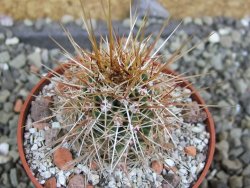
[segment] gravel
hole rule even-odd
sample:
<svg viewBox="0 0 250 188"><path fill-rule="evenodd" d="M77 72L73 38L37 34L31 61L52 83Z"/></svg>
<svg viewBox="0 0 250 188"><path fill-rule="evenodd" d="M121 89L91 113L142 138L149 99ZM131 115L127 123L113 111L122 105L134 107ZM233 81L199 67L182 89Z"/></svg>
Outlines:
<svg viewBox="0 0 250 188"><path fill-rule="evenodd" d="M202 184L201 188L214 187L212 188L233 187L246 188L250 187L250 151L250 105L249 101L250 89L250 55L250 28L249 19L235 20L227 18L215 18L205 17L200 20L190 18L184 19L183 25L184 31L181 29L171 38L165 48L160 51L163 55L169 56L178 45L192 33L196 33L191 41L189 47L212 32L214 32L205 43L182 58L172 67L181 73L188 72L198 74L210 72L210 75L192 79L196 86L209 87L209 89L201 94L206 100L207 104L223 104L228 106L221 108L211 108L216 126L216 134L217 140L215 156L212 166L208 175ZM33 187L23 170L18 156L16 142L17 113L14 113L13 106L17 98L25 99L29 91L39 79L37 76L30 73L31 64L37 67L40 74L47 72L41 66L42 62L51 67L51 62L56 59L61 59L58 49L49 50L25 44L12 34L10 29L12 24L5 22L4 30L0 29L0 77L0 144L5 143L9 145L9 151L7 155L0 155L0 187ZM30 28L33 24L35 30L42 30L44 26L49 22L45 20L31 21L26 20L25 23ZM21 55L21 60L15 60Z"/></svg>
<svg viewBox="0 0 250 188"><path fill-rule="evenodd" d="M9 65L14 68L18 69L23 67L24 66L26 62L26 58L25 54L21 53L22 54L17 55L14 59L9 62Z"/></svg>

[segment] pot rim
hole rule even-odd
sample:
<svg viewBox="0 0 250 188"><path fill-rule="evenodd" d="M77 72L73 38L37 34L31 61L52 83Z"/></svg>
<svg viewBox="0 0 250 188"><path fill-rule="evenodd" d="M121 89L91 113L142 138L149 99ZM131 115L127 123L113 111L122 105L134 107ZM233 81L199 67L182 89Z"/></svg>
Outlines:
<svg viewBox="0 0 250 188"><path fill-rule="evenodd" d="M43 187L38 181L35 177L26 160L23 143L24 126L26 122L27 115L29 112L31 103L34 99L35 97L34 96L38 95L41 90L41 88L50 83L50 81L44 77L35 85L27 97L20 113L18 121L17 134L17 138L18 150L22 164L28 176L32 182L37 188L41 188ZM211 114L208 109L206 105L204 109L207 115L207 118L205 122L207 126L207 130L210 134L208 150L207 157L205 164L205 166L200 174L198 178L194 183L192 188L198 188L204 179L206 175L207 174L212 162L215 149L215 131L214 122ZM199 94L195 88L186 80L181 77L180 78L183 82L181 85L185 86L192 91L194 91L193 95L192 93L192 98L199 104L205 105L204 101ZM66 67L67 69L68 64L66 63L60 65L54 69L53 70L61 75L64 71ZM166 69L162 71L165 73L174 75L178 75L176 72L169 69ZM54 76L53 75L51 71L45 76L50 78Z"/></svg>

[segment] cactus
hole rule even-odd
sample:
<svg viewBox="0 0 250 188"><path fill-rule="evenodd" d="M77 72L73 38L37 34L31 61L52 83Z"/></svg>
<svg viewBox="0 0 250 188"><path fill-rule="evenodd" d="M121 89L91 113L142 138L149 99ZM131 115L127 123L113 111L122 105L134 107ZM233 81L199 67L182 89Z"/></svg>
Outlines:
<svg viewBox="0 0 250 188"><path fill-rule="evenodd" d="M112 27L111 20L109 11L108 16L109 39L103 37L98 44L94 36L91 24L84 19L85 26L88 32L93 51L89 52L79 47L70 34L65 30L77 53L75 57L62 48L65 55L70 61L67 66L63 75L59 75L54 72L54 77L51 79L55 86L56 97L51 111L60 120L62 127L59 139L47 147L53 147L53 151L67 143L76 151L75 156L77 156L72 163L76 164L80 162L87 165L95 162L100 169L105 169L105 164L109 164L112 172L118 166L123 165L129 170L139 166L150 166L149 161L153 155L159 160L163 160L163 153L166 157L171 150L171 147L176 147L175 141L171 134L172 131L183 126L181 111L185 109L185 113L188 114L188 107L191 105L189 101L183 102L181 99L185 97L189 97L192 93L188 90L179 86L182 81L179 76L163 72L167 67L181 57L182 46L178 49L166 63L162 64L155 63L161 57L157 54L179 26L179 24L170 35L158 49L153 51L163 29L153 43L151 36L144 38L143 33L146 21L146 16L142 25L137 34L133 35L133 30L136 20L131 17L131 29L127 38L121 38L116 36Z"/></svg>

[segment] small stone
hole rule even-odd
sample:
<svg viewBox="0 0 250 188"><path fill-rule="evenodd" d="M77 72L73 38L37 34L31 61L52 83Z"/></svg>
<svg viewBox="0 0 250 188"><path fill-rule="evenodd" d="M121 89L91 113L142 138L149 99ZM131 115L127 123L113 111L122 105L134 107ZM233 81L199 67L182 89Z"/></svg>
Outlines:
<svg viewBox="0 0 250 188"><path fill-rule="evenodd" d="M0 43L2 43L5 39L5 35L4 34L0 32Z"/></svg>
<svg viewBox="0 0 250 188"><path fill-rule="evenodd" d="M243 136L242 136L241 140L242 142L242 146L246 149L244 150L249 151L250 149L250 135L245 135Z"/></svg>
<svg viewBox="0 0 250 188"><path fill-rule="evenodd" d="M222 36L220 40L221 45L226 48L231 48L233 43L232 38L230 36L226 35L224 36Z"/></svg>
<svg viewBox="0 0 250 188"><path fill-rule="evenodd" d="M235 79L233 82L235 89L236 87L237 92L241 93L239 94L244 94L246 91L248 87L248 86L247 82L242 79Z"/></svg>
<svg viewBox="0 0 250 188"><path fill-rule="evenodd" d="M200 132L205 131L200 127L194 126L196 127L192 127L191 130L192 132L197 133L202 133Z"/></svg>
<svg viewBox="0 0 250 188"><path fill-rule="evenodd" d="M99 183L100 179L99 175L93 174L91 174L89 178L89 179L93 185L97 185Z"/></svg>
<svg viewBox="0 0 250 188"><path fill-rule="evenodd" d="M242 129L240 128L234 128L230 130L230 137L233 138L240 138L242 135Z"/></svg>
<svg viewBox="0 0 250 188"><path fill-rule="evenodd" d="M60 123L58 122L52 122L52 129L60 129L61 127Z"/></svg>
<svg viewBox="0 0 250 188"><path fill-rule="evenodd" d="M196 123L205 121L207 119L207 115L205 111L200 109L200 108L197 102L193 102L191 103L186 108L186 109L182 111L183 115L184 121L190 123Z"/></svg>
<svg viewBox="0 0 250 188"><path fill-rule="evenodd" d="M240 159L243 163L248 164L250 163L250 151L249 150L247 151L240 156Z"/></svg>
<svg viewBox="0 0 250 188"><path fill-rule="evenodd" d="M171 159L166 159L165 161L166 165L170 167L174 167L175 166L175 162Z"/></svg>
<svg viewBox="0 0 250 188"><path fill-rule="evenodd" d="M8 27L12 27L14 24L13 18L9 16L5 15L0 15L0 24L3 26Z"/></svg>
<svg viewBox="0 0 250 188"><path fill-rule="evenodd" d="M213 23L213 18L208 16L204 16L206 17L203 17L203 21L206 25L211 26Z"/></svg>
<svg viewBox="0 0 250 188"><path fill-rule="evenodd" d="M21 99L17 99L14 106L14 112L15 112L19 113L21 110L23 105L23 101Z"/></svg>
<svg viewBox="0 0 250 188"><path fill-rule="evenodd" d="M219 153L220 154L222 159L226 159L228 158L229 144L226 140L222 140L222 141L216 144L216 148Z"/></svg>
<svg viewBox="0 0 250 188"><path fill-rule="evenodd" d="M68 188L77 188L75 187L80 188L85 188L85 179L83 175L75 175L71 178L70 179L68 184Z"/></svg>
<svg viewBox="0 0 250 188"><path fill-rule="evenodd" d="M215 70L219 71L223 70L224 66L223 67L223 62L221 54L217 54L215 55L211 58L211 62L213 66L215 69Z"/></svg>
<svg viewBox="0 0 250 188"><path fill-rule="evenodd" d="M122 23L124 27L125 27L129 28L130 26L130 19L128 18L126 19L124 19Z"/></svg>
<svg viewBox="0 0 250 188"><path fill-rule="evenodd" d="M47 49L43 49L41 53L41 58L43 62L44 63L46 63L44 64L48 63L49 59L49 54Z"/></svg>
<svg viewBox="0 0 250 188"><path fill-rule="evenodd" d="M58 181L61 185L65 186L66 184L66 177L62 174L61 173L58 177Z"/></svg>
<svg viewBox="0 0 250 188"><path fill-rule="evenodd" d="M64 24L67 24L74 21L74 17L70 15L65 15L61 18L61 22Z"/></svg>
<svg viewBox="0 0 250 188"><path fill-rule="evenodd" d="M242 173L243 176L250 176L250 164L248 164L248 166L244 168L243 172Z"/></svg>
<svg viewBox="0 0 250 188"><path fill-rule="evenodd" d="M227 183L229 175L227 174L223 171L219 171L216 175L217 178L225 183Z"/></svg>
<svg viewBox="0 0 250 188"><path fill-rule="evenodd" d="M33 21L29 19L24 19L23 23L24 21L24 25L29 26L27 27L33 26Z"/></svg>
<svg viewBox="0 0 250 188"><path fill-rule="evenodd" d="M94 186L90 184L87 184L86 188L94 188Z"/></svg>
<svg viewBox="0 0 250 188"><path fill-rule="evenodd" d="M161 173L163 169L163 163L157 160L155 160L151 162L151 167L157 174L161 174Z"/></svg>
<svg viewBox="0 0 250 188"><path fill-rule="evenodd" d="M20 54L14 58L14 59L9 62L9 64L10 66L15 68L18 69L22 68L25 64L26 62L26 56L22 53Z"/></svg>
<svg viewBox="0 0 250 188"><path fill-rule="evenodd" d="M231 32L231 28L227 27L224 27L219 29L219 33L221 36L230 34Z"/></svg>
<svg viewBox="0 0 250 188"><path fill-rule="evenodd" d="M7 38L5 42L6 45L15 45L19 43L19 39L16 37L12 37L14 38Z"/></svg>
<svg viewBox="0 0 250 188"><path fill-rule="evenodd" d="M46 172L42 172L41 175L42 176L46 179L50 178L51 177L51 173L48 171L44 171Z"/></svg>
<svg viewBox="0 0 250 188"><path fill-rule="evenodd" d="M58 129L47 129L49 130L45 130L45 144L46 146L50 145L53 141L55 141L60 130Z"/></svg>
<svg viewBox="0 0 250 188"><path fill-rule="evenodd" d="M33 121L38 121L43 120L43 122L47 122L51 119L47 118L51 115L50 107L51 101L45 98L40 98L42 99L37 99L36 101L32 101L31 108L31 117Z"/></svg>
<svg viewBox="0 0 250 188"><path fill-rule="evenodd" d="M242 42L242 36L241 32L237 30L233 30L231 36L232 34L232 37L233 41L238 43Z"/></svg>
<svg viewBox="0 0 250 188"><path fill-rule="evenodd" d="M34 122L33 127L39 130L43 130L47 127L50 127L50 124L48 123L35 123Z"/></svg>
<svg viewBox="0 0 250 188"><path fill-rule="evenodd" d="M94 161L93 160L90 164L90 169L93 170L97 171L99 168L98 164Z"/></svg>
<svg viewBox="0 0 250 188"><path fill-rule="evenodd" d="M244 188L249 188L250 186L250 177L248 176L244 177L243 176L243 180Z"/></svg>
<svg viewBox="0 0 250 188"><path fill-rule="evenodd" d="M33 134L37 132L36 128L30 128L29 131L32 135Z"/></svg>
<svg viewBox="0 0 250 188"><path fill-rule="evenodd" d="M38 149L38 145L36 144L35 144L31 147L31 151L34 151Z"/></svg>
<svg viewBox="0 0 250 188"><path fill-rule="evenodd" d="M4 52L0 52L0 64L8 63L8 62L10 59L10 55L8 51L2 51Z"/></svg>
<svg viewBox="0 0 250 188"><path fill-rule="evenodd" d="M189 147L185 147L184 150L187 155L194 157L196 156L196 147L192 146L187 146Z"/></svg>
<svg viewBox="0 0 250 188"><path fill-rule="evenodd" d="M236 171L242 168L242 164L238 159L234 160L224 159L226 160L222 160L222 165L226 170L235 171Z"/></svg>
<svg viewBox="0 0 250 188"><path fill-rule="evenodd" d="M13 160L13 162L17 162L17 161L19 158L19 154L16 150L12 150L9 152L9 156L11 156Z"/></svg>
<svg viewBox="0 0 250 188"><path fill-rule="evenodd" d="M202 19L200 18L194 18L194 23L197 25L202 25L203 23Z"/></svg>
<svg viewBox="0 0 250 188"><path fill-rule="evenodd" d="M7 112L11 112L13 109L13 103L9 102L5 102L4 105L4 111Z"/></svg>
<svg viewBox="0 0 250 188"><path fill-rule="evenodd" d="M57 178L53 177L47 180L46 181L44 185L44 188L56 188L56 179Z"/></svg>
<svg viewBox="0 0 250 188"><path fill-rule="evenodd" d="M31 64L34 64L36 67L41 68L42 64L41 56L39 51L36 51L28 55L28 57L27 57Z"/></svg>
<svg viewBox="0 0 250 188"><path fill-rule="evenodd" d="M13 113L11 113L1 112L0 115L0 123L4 124L5 125L6 125L13 115Z"/></svg>
<svg viewBox="0 0 250 188"><path fill-rule="evenodd" d="M35 23L34 22L34 27L36 31L41 31L43 28L45 23L44 19L37 19Z"/></svg>
<svg viewBox="0 0 250 188"><path fill-rule="evenodd" d="M241 21L241 23L244 27L248 27L250 22L250 19L248 18L243 18L239 21Z"/></svg>
<svg viewBox="0 0 250 188"><path fill-rule="evenodd" d="M178 185L179 185L181 180L179 176L175 174L168 174L164 176L164 178L171 186L172 187L178 187ZM169 184L164 184L167 185Z"/></svg>
<svg viewBox="0 0 250 188"><path fill-rule="evenodd" d="M12 168L10 171L10 179L12 186L17 187L18 185L18 181L16 168Z"/></svg>
<svg viewBox="0 0 250 188"><path fill-rule="evenodd" d="M238 147L231 149L229 153L229 156L234 159L239 157L244 151L243 147Z"/></svg>
<svg viewBox="0 0 250 188"><path fill-rule="evenodd" d="M32 64L31 66L30 64L30 72L33 73L38 73L39 72L39 68Z"/></svg>
<svg viewBox="0 0 250 188"><path fill-rule="evenodd" d="M211 43L216 43L220 42L220 37L218 33L216 32L215 32L209 37L208 41Z"/></svg>
<svg viewBox="0 0 250 188"><path fill-rule="evenodd" d="M184 18L183 19L183 24L186 25L192 23L193 19L190 17L186 17Z"/></svg>
<svg viewBox="0 0 250 188"><path fill-rule="evenodd" d="M4 156L8 155L9 151L9 144L7 143L1 143L0 146L0 155L6 155Z"/></svg>
<svg viewBox="0 0 250 188"><path fill-rule="evenodd" d="M0 103L8 102L7 101L8 97L10 96L10 92L7 90L3 90L1 91L0 92Z"/></svg>
<svg viewBox="0 0 250 188"><path fill-rule="evenodd" d="M211 187L216 188L228 188L227 183L225 183L219 180L213 179L209 181L209 182L211 186Z"/></svg>
<svg viewBox="0 0 250 188"><path fill-rule="evenodd" d="M12 158L10 156L6 156L0 155L0 164L4 164L9 162Z"/></svg>
<svg viewBox="0 0 250 188"><path fill-rule="evenodd" d="M68 170L73 168L73 165L70 165L66 164L73 161L73 159L71 152L68 149L64 148L60 148L56 150L53 154L53 159L54 163L59 169L64 170Z"/></svg>
<svg viewBox="0 0 250 188"><path fill-rule="evenodd" d="M230 188L242 188L243 186L243 177L239 176L233 176L229 178L229 182Z"/></svg>

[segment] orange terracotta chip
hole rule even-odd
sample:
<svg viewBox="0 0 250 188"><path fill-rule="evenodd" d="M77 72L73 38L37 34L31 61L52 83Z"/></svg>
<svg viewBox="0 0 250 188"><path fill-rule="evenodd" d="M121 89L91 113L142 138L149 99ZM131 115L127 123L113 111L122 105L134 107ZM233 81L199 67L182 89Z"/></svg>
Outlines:
<svg viewBox="0 0 250 188"><path fill-rule="evenodd" d="M56 188L56 179L57 178L53 177L47 180L46 181L44 185L44 188Z"/></svg>
<svg viewBox="0 0 250 188"><path fill-rule="evenodd" d="M73 158L71 153L68 149L64 148L60 148L58 149L53 153L53 157L54 163L59 169L64 170L69 170L73 168L73 165L68 165L69 162L73 161Z"/></svg>

